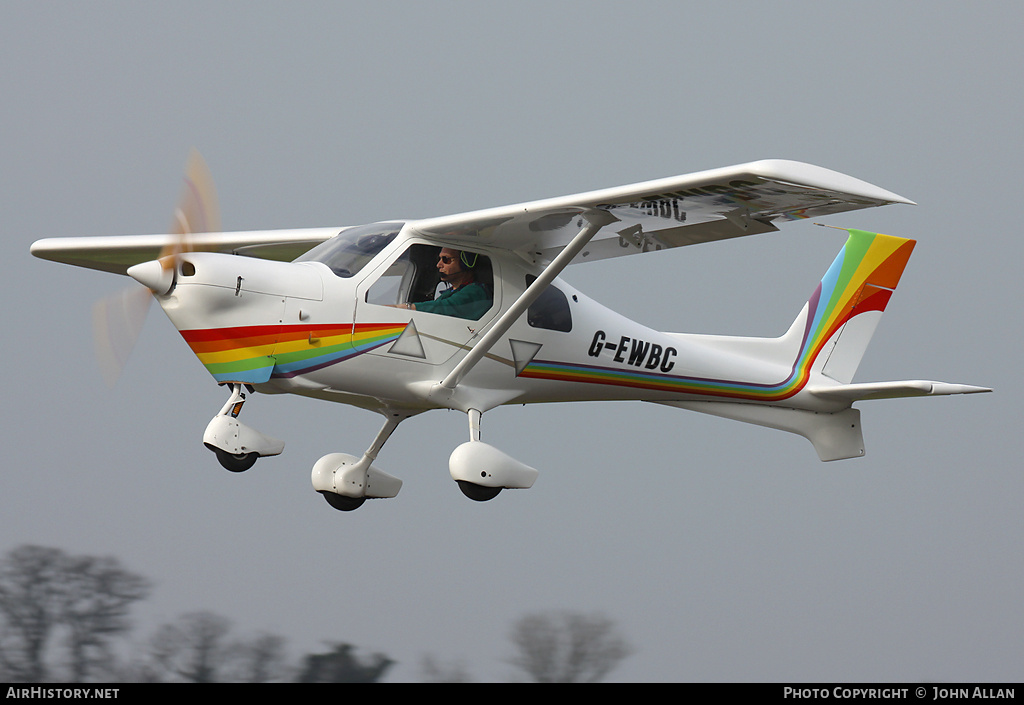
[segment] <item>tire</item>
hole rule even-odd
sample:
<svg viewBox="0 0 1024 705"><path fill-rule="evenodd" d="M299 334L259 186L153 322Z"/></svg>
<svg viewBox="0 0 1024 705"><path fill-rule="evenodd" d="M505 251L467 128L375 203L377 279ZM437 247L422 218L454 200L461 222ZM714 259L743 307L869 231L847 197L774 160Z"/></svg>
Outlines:
<svg viewBox="0 0 1024 705"><path fill-rule="evenodd" d="M460 489L465 496L475 501L481 502L490 500L497 496L501 491L502 487L487 487L463 480L457 480Z"/></svg>
<svg viewBox="0 0 1024 705"><path fill-rule="evenodd" d="M255 452L237 454L233 454L218 448L214 448L214 451L220 464L226 469L232 472L238 473L243 472L251 468L260 456Z"/></svg>
<svg viewBox="0 0 1024 705"><path fill-rule="evenodd" d="M334 508L340 511L353 511L361 506L365 501L366 497L352 497L341 495L331 492L321 492L327 502Z"/></svg>

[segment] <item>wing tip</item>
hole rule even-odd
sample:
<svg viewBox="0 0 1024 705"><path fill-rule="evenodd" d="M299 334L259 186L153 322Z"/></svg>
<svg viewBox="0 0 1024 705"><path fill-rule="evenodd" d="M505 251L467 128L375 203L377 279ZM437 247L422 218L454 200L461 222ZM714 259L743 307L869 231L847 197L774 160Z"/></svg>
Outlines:
<svg viewBox="0 0 1024 705"><path fill-rule="evenodd" d="M763 178L840 191L887 203L894 203L917 206L916 202L870 183L843 173L804 162L782 159L764 159L744 165L754 174Z"/></svg>

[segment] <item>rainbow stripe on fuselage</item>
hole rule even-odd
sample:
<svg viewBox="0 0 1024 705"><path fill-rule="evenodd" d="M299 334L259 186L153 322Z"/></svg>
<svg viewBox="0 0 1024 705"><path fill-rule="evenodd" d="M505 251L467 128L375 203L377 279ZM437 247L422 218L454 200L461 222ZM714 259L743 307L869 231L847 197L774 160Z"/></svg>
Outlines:
<svg viewBox="0 0 1024 705"><path fill-rule="evenodd" d="M697 395L762 402L782 401L798 393L806 384L815 361L828 341L852 318L869 311L884 311L912 252L916 241L863 231L850 230L848 239L807 303L807 316L799 348L787 377L775 383L764 383L674 375L621 368L539 360L532 361L519 375L526 378L607 385L683 395Z"/></svg>
<svg viewBox="0 0 1024 705"><path fill-rule="evenodd" d="M183 338L217 382L263 383L274 377L292 377L314 371L346 360L397 339L407 324L347 324L332 325L269 325L181 331Z"/></svg>

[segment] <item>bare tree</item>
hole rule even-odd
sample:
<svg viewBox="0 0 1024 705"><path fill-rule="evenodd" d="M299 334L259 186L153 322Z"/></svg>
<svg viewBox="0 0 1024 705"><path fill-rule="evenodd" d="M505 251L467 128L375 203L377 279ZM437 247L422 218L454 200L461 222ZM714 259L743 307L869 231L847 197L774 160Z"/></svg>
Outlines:
<svg viewBox="0 0 1024 705"><path fill-rule="evenodd" d="M182 680L188 682L260 682L283 681L291 675L292 669L288 666L284 637L274 634L262 634L250 640L239 640L232 636L232 622L225 617L208 611L199 611L182 615L173 623L164 625L157 629L150 642L150 661L138 667L139 677L148 680Z"/></svg>
<svg viewBox="0 0 1024 705"><path fill-rule="evenodd" d="M0 662L10 679L31 682L43 682L54 677L46 655L52 651L53 636L64 634L72 680L80 682L87 681L99 661L111 661L110 642L129 630L128 611L134 602L143 599L149 592L148 580L126 570L115 559L71 556L58 549L35 546L22 546L10 552L0 562Z"/></svg>
<svg viewBox="0 0 1024 705"><path fill-rule="evenodd" d="M63 620L68 629L66 640L70 654L71 680L84 683L97 667L111 662L110 642L113 637L127 632L130 627L128 613L131 606L148 595L150 586L147 580L123 569L114 558L70 557L65 565L65 582L66 588L62 610Z"/></svg>
<svg viewBox="0 0 1024 705"><path fill-rule="evenodd" d="M46 682L48 673L45 657L48 642L60 623L63 594L63 570L65 554L57 549L34 546L22 546L10 552L0 563L0 606L5 628L0 637L0 661L11 680L29 682Z"/></svg>
<svg viewBox="0 0 1024 705"><path fill-rule="evenodd" d="M251 640L238 643L236 647L237 655L237 666L236 679L242 682L255 683L261 683L285 680L289 672L289 668L286 663L285 638L274 634L263 634Z"/></svg>
<svg viewBox="0 0 1024 705"><path fill-rule="evenodd" d="M599 682L631 652L631 648L619 634L612 621L601 615L567 611L556 613L538 613L524 616L515 623L510 637L517 652L510 662L524 672L535 682L548 683Z"/></svg>
<svg viewBox="0 0 1024 705"><path fill-rule="evenodd" d="M160 673L189 682L210 683L222 680L231 666L234 646L227 640L232 623L226 618L210 612L201 611L182 615L177 623L164 625L158 629L152 640L152 657Z"/></svg>

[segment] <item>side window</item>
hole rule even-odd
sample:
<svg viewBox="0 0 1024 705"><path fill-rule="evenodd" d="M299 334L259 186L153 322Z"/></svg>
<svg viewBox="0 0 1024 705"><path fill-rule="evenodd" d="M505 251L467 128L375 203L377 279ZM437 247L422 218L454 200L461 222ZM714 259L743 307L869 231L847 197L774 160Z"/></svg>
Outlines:
<svg viewBox="0 0 1024 705"><path fill-rule="evenodd" d="M439 280L436 266L438 247L417 244L409 247L369 288L366 295L366 301L373 304L389 306L432 299Z"/></svg>
<svg viewBox="0 0 1024 705"><path fill-rule="evenodd" d="M563 292L553 286L549 286L528 309L527 318L528 324L532 327L564 332L570 332L572 327L571 313L568 301ZM526 280L528 286L536 280L536 276L528 275Z"/></svg>
<svg viewBox="0 0 1024 705"><path fill-rule="evenodd" d="M435 284L435 288L416 299L417 290L413 292L414 296L410 301L418 312L479 321L493 306L494 295L492 266L489 258L477 252L447 248L434 248L433 257L434 277L431 281ZM443 287L436 287L437 282L443 280Z"/></svg>
<svg viewBox="0 0 1024 705"><path fill-rule="evenodd" d="M366 302L379 305L394 305L400 302L402 289L408 287L407 283L414 270L406 250L367 291Z"/></svg>

